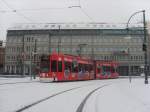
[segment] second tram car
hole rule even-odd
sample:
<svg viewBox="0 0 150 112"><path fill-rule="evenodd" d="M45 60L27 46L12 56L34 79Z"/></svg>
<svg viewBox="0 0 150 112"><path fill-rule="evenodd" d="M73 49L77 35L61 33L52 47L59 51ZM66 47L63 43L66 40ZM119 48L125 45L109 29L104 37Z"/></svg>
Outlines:
<svg viewBox="0 0 150 112"><path fill-rule="evenodd" d="M118 75L117 69L118 63L114 61L108 61L96 60L95 63L95 74L97 79L105 79L114 78L118 78L119 74Z"/></svg>

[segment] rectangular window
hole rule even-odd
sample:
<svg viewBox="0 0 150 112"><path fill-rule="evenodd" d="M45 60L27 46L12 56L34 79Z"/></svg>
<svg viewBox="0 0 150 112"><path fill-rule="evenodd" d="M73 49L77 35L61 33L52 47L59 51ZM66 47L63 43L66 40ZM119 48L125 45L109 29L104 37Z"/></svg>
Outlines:
<svg viewBox="0 0 150 112"><path fill-rule="evenodd" d="M73 73L77 73L78 71L78 66L77 62L73 62L72 65L72 71Z"/></svg>
<svg viewBox="0 0 150 112"><path fill-rule="evenodd" d="M55 60L53 60L51 64L51 71L53 72L57 72L57 61Z"/></svg>
<svg viewBox="0 0 150 112"><path fill-rule="evenodd" d="M62 72L62 61L59 61L58 64L58 72Z"/></svg>
<svg viewBox="0 0 150 112"><path fill-rule="evenodd" d="M72 63L70 62L65 61L65 70L71 71L72 69L71 70Z"/></svg>

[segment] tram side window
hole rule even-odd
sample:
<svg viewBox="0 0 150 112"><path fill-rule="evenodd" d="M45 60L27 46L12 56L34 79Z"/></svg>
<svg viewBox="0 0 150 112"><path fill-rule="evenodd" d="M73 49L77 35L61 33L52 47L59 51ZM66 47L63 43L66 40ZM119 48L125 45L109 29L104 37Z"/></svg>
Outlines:
<svg viewBox="0 0 150 112"><path fill-rule="evenodd" d="M89 72L89 65L87 63L85 66L85 71L88 72Z"/></svg>
<svg viewBox="0 0 150 112"><path fill-rule="evenodd" d="M58 61L58 72L62 72L62 61Z"/></svg>
<svg viewBox="0 0 150 112"><path fill-rule="evenodd" d="M65 70L71 71L71 69L72 63L70 62L65 62Z"/></svg>
<svg viewBox="0 0 150 112"><path fill-rule="evenodd" d="M83 69L82 64L79 63L79 72L83 72Z"/></svg>
<svg viewBox="0 0 150 112"><path fill-rule="evenodd" d="M51 71L53 72L57 72L57 61L55 60L53 60L51 64Z"/></svg>
<svg viewBox="0 0 150 112"><path fill-rule="evenodd" d="M77 73L78 71L78 66L73 63L72 64L72 71L73 73Z"/></svg>
<svg viewBox="0 0 150 112"><path fill-rule="evenodd" d="M85 73L83 72L85 72L86 65L84 64L79 64L79 72Z"/></svg>
<svg viewBox="0 0 150 112"><path fill-rule="evenodd" d="M91 65L89 65L89 68L90 72L93 71L93 66Z"/></svg>

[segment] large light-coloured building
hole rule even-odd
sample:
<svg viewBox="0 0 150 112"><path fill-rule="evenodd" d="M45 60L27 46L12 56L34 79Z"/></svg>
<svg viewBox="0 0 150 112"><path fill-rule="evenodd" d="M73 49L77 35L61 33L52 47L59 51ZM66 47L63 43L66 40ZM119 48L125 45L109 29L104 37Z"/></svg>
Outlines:
<svg viewBox="0 0 150 112"><path fill-rule="evenodd" d="M142 49L143 41L143 32L142 25L138 24L130 25L128 32L126 28L126 24L119 24L85 23L81 23L77 24L71 23L50 23L46 24L19 24L12 28L8 29L7 36L5 64L5 72L9 73L20 74L24 73L29 74L31 66L31 64L36 66L38 68L40 60L40 56L43 54L50 54L54 50L67 54L79 55L93 58L99 60L115 60L119 62L119 67L118 71L119 71L121 75L128 75L129 72L133 74L137 74L141 71L140 67L144 65L144 53ZM149 52L148 54L148 64L149 62Z"/></svg>

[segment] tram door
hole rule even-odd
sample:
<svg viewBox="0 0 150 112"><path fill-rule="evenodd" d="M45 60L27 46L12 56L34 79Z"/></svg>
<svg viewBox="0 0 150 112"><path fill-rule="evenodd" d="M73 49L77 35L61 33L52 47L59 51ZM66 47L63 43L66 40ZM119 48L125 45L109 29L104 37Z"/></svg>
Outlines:
<svg viewBox="0 0 150 112"><path fill-rule="evenodd" d="M70 75L71 75L72 67L72 63L68 61L65 61L64 64L64 77L66 80L69 79Z"/></svg>

